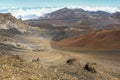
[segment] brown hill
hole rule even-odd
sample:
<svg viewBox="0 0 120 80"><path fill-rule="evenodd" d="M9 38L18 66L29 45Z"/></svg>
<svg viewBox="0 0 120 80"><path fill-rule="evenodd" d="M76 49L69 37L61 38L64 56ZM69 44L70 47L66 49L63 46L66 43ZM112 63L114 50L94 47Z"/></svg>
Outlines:
<svg viewBox="0 0 120 80"><path fill-rule="evenodd" d="M81 50L119 50L120 48L120 30L101 30L97 31L91 32L83 34L82 34L76 37L69 38L58 41L55 41L52 43L58 46L70 47L74 47L74 48L76 47L80 49Z"/></svg>

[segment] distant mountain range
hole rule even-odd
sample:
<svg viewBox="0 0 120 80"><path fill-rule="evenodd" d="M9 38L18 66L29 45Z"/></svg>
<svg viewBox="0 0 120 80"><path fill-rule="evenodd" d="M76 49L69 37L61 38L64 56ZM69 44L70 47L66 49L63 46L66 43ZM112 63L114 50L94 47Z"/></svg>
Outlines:
<svg viewBox="0 0 120 80"><path fill-rule="evenodd" d="M120 12L120 9L119 8L105 7L93 8L95 7L91 8L93 7L86 8L88 7L77 7L79 8L75 7L74 8L70 7L68 8L58 7L35 7L35 8L33 7L31 8L7 8L3 9L5 8L0 8L0 12L3 13L10 13L14 16L19 19L20 18L22 18L22 20L35 19L42 18L46 16L51 15L53 18L53 13L57 15L56 11L57 13L59 10L61 14L63 10L63 12L66 11L67 11L72 14L71 17L76 17L74 18L81 16L76 14L81 14L86 13L85 15L91 14L99 16L102 14L103 15L104 13L104 16L108 16L109 15L108 13ZM68 18L70 14L67 16L65 17ZM65 14L63 15L65 16L67 14L69 14L67 13ZM61 15L57 16L60 17L60 16ZM82 13L79 13L80 12ZM76 15L78 16L75 16ZM84 15L83 16L84 18Z"/></svg>
<svg viewBox="0 0 120 80"><path fill-rule="evenodd" d="M78 8L75 9L63 8L61 9L51 13L47 14L45 17L49 19L78 19L76 18L80 19L85 18L83 19L88 18L107 18L111 16L113 14L103 11L95 11L97 12L91 11L86 11L82 9L76 9Z"/></svg>

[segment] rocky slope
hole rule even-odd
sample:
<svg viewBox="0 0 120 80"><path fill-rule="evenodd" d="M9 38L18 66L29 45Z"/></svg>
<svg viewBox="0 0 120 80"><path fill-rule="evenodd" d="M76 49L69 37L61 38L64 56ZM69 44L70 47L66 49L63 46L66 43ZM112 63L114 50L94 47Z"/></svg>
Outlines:
<svg viewBox="0 0 120 80"><path fill-rule="evenodd" d="M0 29L9 29L14 28L21 32L25 32L29 27L28 25L23 22L21 21L23 20L17 19L14 17L9 13L0 13Z"/></svg>
<svg viewBox="0 0 120 80"><path fill-rule="evenodd" d="M30 28L31 27L22 21L23 20L17 19L14 17L9 13L0 13L0 47L1 51L5 52L10 51L14 51L12 50L20 48L20 44L18 47L19 41L18 43L18 39L15 38L20 35L24 35L26 32L27 34L27 32ZM21 45L23 45L22 43Z"/></svg>
<svg viewBox="0 0 120 80"><path fill-rule="evenodd" d="M101 30L85 33L75 37L67 38L57 41L53 42L54 43L59 46L64 46L75 47L73 48L77 47L82 48L79 50L90 50L88 49L97 50L104 50L102 51L107 50L112 50L110 51L115 50L119 50L120 48L120 44L119 46L120 42L120 31L119 29L117 30Z"/></svg>
<svg viewBox="0 0 120 80"><path fill-rule="evenodd" d="M20 79L25 80L81 80L79 79L86 80L101 80L99 79L104 80L117 80L119 79L119 75L115 75L115 72L114 71L110 71L109 73L109 69L105 70L102 66L94 63L93 64L87 63L89 64L85 64L88 65L88 69L89 69L93 69L89 67L91 67L95 68L96 72L92 72L92 70L89 71L85 70L84 69L84 68L87 69L87 68L84 67L86 65L77 64L78 63L74 64L70 64L72 65L68 64L59 66L55 66L51 65L52 66L44 65L43 65L37 61L33 60L33 62L28 62L20 57L21 56L15 55L8 54L10 55L2 54L0 52L0 74L1 72L0 77L0 79L3 80L22 80ZM91 65L95 64L94 65L94 66Z"/></svg>

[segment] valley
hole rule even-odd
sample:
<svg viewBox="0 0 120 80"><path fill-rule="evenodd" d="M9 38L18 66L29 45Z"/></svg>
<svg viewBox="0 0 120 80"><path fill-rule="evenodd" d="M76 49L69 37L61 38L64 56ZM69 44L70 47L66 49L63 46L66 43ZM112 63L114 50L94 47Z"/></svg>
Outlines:
<svg viewBox="0 0 120 80"><path fill-rule="evenodd" d="M79 79L88 80L119 80L120 78L120 43L120 26L119 19L114 18L110 17L113 15L106 12L90 12L79 9L71 9L63 8L46 16L45 19L30 20L22 21L21 19L17 19L10 14L8 13L3 14L2 12L0 15L0 43L1 71L4 75L0 75L0 79L3 80L11 80L13 75L14 79L12 80L22 80L20 79L27 80L58 80L56 79L65 80L81 80ZM26 75L26 77L22 75L18 72L22 69L24 69L22 73ZM17 72L12 74L6 73L6 69L10 72ZM18 78L14 76L17 74ZM8 67L6 68L5 70L4 66ZM41 75L43 71L44 75ZM32 72L34 73L36 74L32 74ZM66 13L63 15L61 14ZM4 76L7 75L7 77ZM108 26L111 25L110 27ZM33 75L34 77L31 76Z"/></svg>

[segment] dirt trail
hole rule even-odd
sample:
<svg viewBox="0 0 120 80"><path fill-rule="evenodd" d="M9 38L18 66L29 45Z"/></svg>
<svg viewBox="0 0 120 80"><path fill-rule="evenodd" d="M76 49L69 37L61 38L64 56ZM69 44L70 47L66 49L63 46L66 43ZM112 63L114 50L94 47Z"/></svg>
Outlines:
<svg viewBox="0 0 120 80"><path fill-rule="evenodd" d="M21 54L21 52L22 50L22 55L26 57L27 55L27 59L30 60L39 58L41 62L41 63L45 63L60 64L65 64L66 61L70 56L67 55L66 52L58 50L53 49L50 45L50 39L41 37L29 36L25 37L27 36L22 37L24 36L19 36L21 37L16 38L21 40L18 42L23 41L20 43L24 43L24 45L28 45L26 46L30 48L24 49L23 49L20 51L16 53Z"/></svg>
<svg viewBox="0 0 120 80"><path fill-rule="evenodd" d="M22 50L19 52L21 55L21 51L22 51L22 54L25 58L27 55L27 59L30 60L39 58L41 63L49 63L57 65L65 64L68 59L73 58L79 59L80 62L84 64L86 62L96 62L96 63L109 67L107 66L112 67L114 67L119 69L120 65L118 60L117 62L117 59L115 60L111 60L112 58L109 58L112 56L108 55L104 55L104 54L102 55L92 54L76 53L72 52L64 51L53 49L50 45L50 40L51 42L50 38L39 37L31 36L21 36L16 39L23 39L19 41L21 41L29 47L31 48ZM117 56L113 57L113 58L117 58L120 56Z"/></svg>

